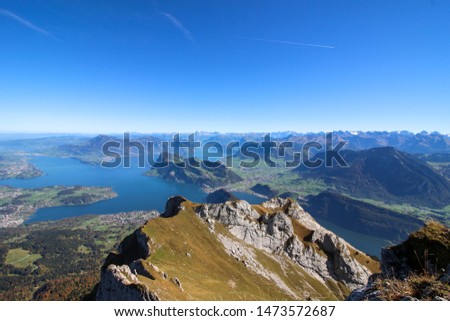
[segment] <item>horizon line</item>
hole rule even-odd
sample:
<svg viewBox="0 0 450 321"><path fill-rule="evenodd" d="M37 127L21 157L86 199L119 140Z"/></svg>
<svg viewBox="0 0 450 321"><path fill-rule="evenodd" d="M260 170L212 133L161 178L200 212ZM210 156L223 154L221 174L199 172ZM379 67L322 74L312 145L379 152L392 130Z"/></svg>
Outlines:
<svg viewBox="0 0 450 321"><path fill-rule="evenodd" d="M53 135L51 136L60 135L79 135L88 136L111 135L122 135L126 133L136 135L157 135L186 134L217 134L221 135L230 134L271 134L288 133L300 135L314 134L318 134L330 132L336 133L337 132L342 132L355 135L369 133L408 133L416 135L421 133L432 134L437 134L445 136L450 136L450 133L445 133L435 130L431 131L425 130L417 131L405 130L345 130L341 129L335 130L328 130L308 131L302 132L286 129L287 130L267 131L208 131L204 130L186 131L161 131L151 132L129 131L112 132L108 131L102 132L67 132L49 131L51 132L38 131L34 132L30 131L0 131L0 135Z"/></svg>

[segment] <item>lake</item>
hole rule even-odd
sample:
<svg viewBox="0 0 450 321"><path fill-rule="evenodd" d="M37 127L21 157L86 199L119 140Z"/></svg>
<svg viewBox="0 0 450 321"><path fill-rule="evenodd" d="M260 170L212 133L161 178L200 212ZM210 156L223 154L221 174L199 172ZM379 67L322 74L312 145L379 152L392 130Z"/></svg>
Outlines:
<svg viewBox="0 0 450 321"><path fill-rule="evenodd" d="M53 207L40 209L25 222L29 223L50 220L55 220L89 214L108 214L139 210L154 210L163 211L167 198L176 195L181 195L194 202L204 202L207 195L196 185L169 182L157 177L152 177L141 175L146 169L137 167L108 169L95 165L83 163L75 159L67 158L39 157L32 157L31 162L46 174L43 176L31 179L11 179L1 181L1 185L7 185L20 188L37 188L58 185L71 186L75 185L94 186L109 186L118 194L117 198L98 202L90 205ZM263 199L250 194L239 193L239 197L248 201L260 203Z"/></svg>
<svg viewBox="0 0 450 321"><path fill-rule="evenodd" d="M169 182L157 177L152 177L141 175L146 169L134 167L109 169L94 165L83 163L77 160L68 158L38 157L32 157L31 162L46 174L43 176L31 179L12 179L0 181L0 185L7 185L20 188L37 188L58 185L71 186L75 185L94 186L109 186L118 194L117 198L98 202L90 205L72 206L64 206L40 209L25 222L28 223L61 219L89 214L110 214L122 212L141 210L154 210L163 211L167 198L176 195L181 195L194 202L205 202L207 194L197 186L188 184ZM351 231L338 226L325 220L317 219L320 224L340 236L359 249L373 255L379 256L381 247L385 246L389 243L384 240ZM236 196L253 204L261 203L265 200L252 194L236 192Z"/></svg>

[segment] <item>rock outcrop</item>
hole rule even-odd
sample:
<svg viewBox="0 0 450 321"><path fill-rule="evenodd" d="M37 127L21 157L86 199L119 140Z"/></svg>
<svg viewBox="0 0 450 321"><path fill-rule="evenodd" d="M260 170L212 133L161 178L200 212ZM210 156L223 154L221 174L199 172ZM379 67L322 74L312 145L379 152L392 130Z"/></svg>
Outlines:
<svg viewBox="0 0 450 321"><path fill-rule="evenodd" d="M218 204L195 204L177 195L167 201L165 212L158 218L150 221L124 240L117 251L109 255L103 268L97 295L97 300L123 300L236 299L289 299L293 300L314 299L342 299L352 290L366 284L370 275L378 269L377 263L363 253L355 249L345 241L321 226L292 199L275 198L258 205L251 205L245 201L230 201Z"/></svg>
<svg viewBox="0 0 450 321"><path fill-rule="evenodd" d="M275 198L260 205L268 212L260 214L245 201L233 202L228 202L221 204L205 204L197 207L196 211L202 218L214 220L228 226L230 233L247 243L270 254L285 254L312 275L320 280L324 281L330 278L342 282L351 289L366 283L368 278L371 273L368 268L358 262L351 254L352 247L346 242L321 226L295 202L288 199ZM297 225L298 233L296 233L294 225Z"/></svg>
<svg viewBox="0 0 450 321"><path fill-rule="evenodd" d="M152 293L138 280L137 275L131 271L129 265L123 265L119 266L115 265L109 265L102 273L102 275L97 294L97 299L101 300L130 301L159 301L158 296Z"/></svg>
<svg viewBox="0 0 450 321"><path fill-rule="evenodd" d="M436 222L431 221L418 231L411 233L406 241L398 245L389 247L382 250L381 267L382 272L371 276L364 287L354 290L347 299L351 301L369 300L373 301L378 300L450 300L450 229Z"/></svg>

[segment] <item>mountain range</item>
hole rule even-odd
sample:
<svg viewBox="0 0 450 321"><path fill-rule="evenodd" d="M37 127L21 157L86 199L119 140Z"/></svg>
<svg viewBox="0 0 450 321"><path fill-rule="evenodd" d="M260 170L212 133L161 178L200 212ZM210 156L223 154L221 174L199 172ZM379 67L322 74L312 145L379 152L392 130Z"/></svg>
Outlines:
<svg viewBox="0 0 450 321"><path fill-rule="evenodd" d="M450 204L450 182L425 162L414 156L391 147L384 147L360 151L354 151L346 150L341 152L342 158L348 163L348 167L333 166L329 167L322 166L314 169L300 167L296 169L304 178L317 179L323 180L329 187L333 187L342 194L346 194L365 199L373 199L393 203L407 203L419 206L425 206L433 208L442 208ZM323 159L324 155L316 155Z"/></svg>
<svg viewBox="0 0 450 321"><path fill-rule="evenodd" d="M348 142L344 148L354 150L363 150L378 147L390 146L402 151L415 154L450 153L450 135L436 132L429 133L427 132L413 133L406 131L371 131L367 132L359 131L333 131L333 137L334 141L344 140ZM26 137L18 134L16 139L10 135L7 140L0 140L0 150L8 150L45 153L54 153L63 152L76 155L81 151L88 153L101 153L101 146L97 143L106 139L116 141L122 139L122 135L101 135L94 137L75 135L65 135L33 138L30 134ZM260 142L267 133L219 133L195 132L195 140L205 143L212 141L219 142L224 146L230 142L235 141L242 143L250 141ZM300 151L303 144L313 141L325 143L325 133L299 133L291 132L280 132L270 134L273 140L280 143L286 141L293 142L295 150ZM162 133L155 133L150 135L134 133L130 136L133 141L139 141L145 143L150 140L155 142L155 146L162 141L172 141L174 134ZM60 151L57 150L62 147Z"/></svg>

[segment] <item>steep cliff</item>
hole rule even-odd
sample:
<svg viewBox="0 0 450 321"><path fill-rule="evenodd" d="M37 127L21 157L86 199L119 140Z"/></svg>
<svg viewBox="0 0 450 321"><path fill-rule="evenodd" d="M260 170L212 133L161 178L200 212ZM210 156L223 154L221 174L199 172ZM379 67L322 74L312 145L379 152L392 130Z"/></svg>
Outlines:
<svg viewBox="0 0 450 321"><path fill-rule="evenodd" d="M244 201L230 201L218 204L195 204L179 196L168 199L165 212L158 218L151 220L123 241L117 251L109 255L102 270L97 295L97 300L306 300L344 299L353 290L367 283L369 275L378 271L378 263L320 225L293 200L276 198L258 205L251 205Z"/></svg>

